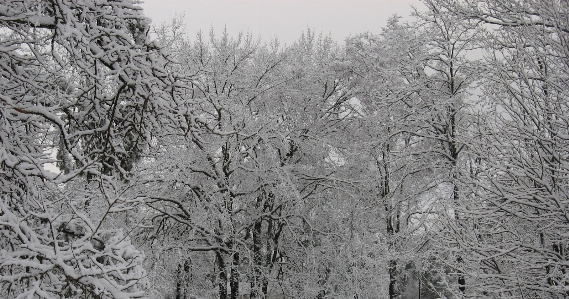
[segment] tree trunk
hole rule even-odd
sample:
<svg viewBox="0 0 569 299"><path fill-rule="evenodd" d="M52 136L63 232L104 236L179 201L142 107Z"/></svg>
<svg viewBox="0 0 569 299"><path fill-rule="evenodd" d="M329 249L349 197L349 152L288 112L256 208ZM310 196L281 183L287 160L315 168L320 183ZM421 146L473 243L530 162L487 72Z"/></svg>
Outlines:
<svg viewBox="0 0 569 299"><path fill-rule="evenodd" d="M394 299L398 296L397 292L396 277L397 265L397 261L395 260L390 260L389 263L389 270L388 268L389 276L389 297L390 299Z"/></svg>
<svg viewBox="0 0 569 299"><path fill-rule="evenodd" d="M227 281L228 281L227 275L223 258L220 252L216 252L216 258L217 266L219 273L218 277L219 299L228 299Z"/></svg>
<svg viewBox="0 0 569 299"><path fill-rule="evenodd" d="M236 252L233 255L230 281L231 295L231 299L237 299L239 294L239 275L238 271L239 259L239 254L240 253Z"/></svg>
<svg viewBox="0 0 569 299"><path fill-rule="evenodd" d="M380 197L384 204L386 215L386 229L388 240L389 251L394 250L394 243L393 239L399 230L399 218L398 211L394 206L394 204L389 201L388 196L390 192L390 172L388 160L390 153L390 146L388 142L382 154L381 162L378 161L378 167L381 173L380 184ZM392 259L388 261L389 287L389 298L394 299L398 297L397 282L397 259ZM387 132L390 132L389 127Z"/></svg>
<svg viewBox="0 0 569 299"><path fill-rule="evenodd" d="M255 221L253 228L253 247L254 269L253 286L251 294L251 298L263 298L261 291L262 272L261 268L263 264L262 243L261 237L262 223L262 219L260 218ZM258 207L263 199L259 198L258 201Z"/></svg>
<svg viewBox="0 0 569 299"><path fill-rule="evenodd" d="M182 296L182 265L180 264L178 264L177 275L176 285L175 296L176 299L183 299Z"/></svg>

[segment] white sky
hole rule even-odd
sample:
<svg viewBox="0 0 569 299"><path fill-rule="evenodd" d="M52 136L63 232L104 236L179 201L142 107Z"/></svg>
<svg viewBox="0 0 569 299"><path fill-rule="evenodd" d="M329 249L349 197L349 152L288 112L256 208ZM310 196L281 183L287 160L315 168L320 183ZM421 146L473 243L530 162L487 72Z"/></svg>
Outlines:
<svg viewBox="0 0 569 299"><path fill-rule="evenodd" d="M421 9L424 5L418 0L142 0L145 15L151 18L154 24L159 24L170 21L175 14L185 14L186 31L192 39L199 30L208 33L212 27L219 34L226 25L229 34L234 36L241 31L245 33L250 32L256 37L260 37L264 41L277 37L282 44L291 44L300 37L301 33L308 28L314 29L317 33L330 34L336 41L341 42L348 36L368 31L379 33L386 24L388 18L394 14L406 17L412 12L411 5Z"/></svg>

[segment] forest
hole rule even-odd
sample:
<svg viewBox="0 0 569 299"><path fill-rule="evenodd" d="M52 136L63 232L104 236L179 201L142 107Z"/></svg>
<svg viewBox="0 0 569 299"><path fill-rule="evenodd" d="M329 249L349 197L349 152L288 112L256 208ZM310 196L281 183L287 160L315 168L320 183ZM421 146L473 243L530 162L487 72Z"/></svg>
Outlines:
<svg viewBox="0 0 569 299"><path fill-rule="evenodd" d="M415 10L409 21L393 16L379 34L362 33L340 42L308 29L292 45L281 45L278 40L262 41L248 34L229 36L228 32L186 33L180 17L165 25L151 24L136 0L1 0L0 13L0 299L32 299L195 299L304 298L308 299L569 298L569 3L565 0L424 0L425 9Z"/></svg>

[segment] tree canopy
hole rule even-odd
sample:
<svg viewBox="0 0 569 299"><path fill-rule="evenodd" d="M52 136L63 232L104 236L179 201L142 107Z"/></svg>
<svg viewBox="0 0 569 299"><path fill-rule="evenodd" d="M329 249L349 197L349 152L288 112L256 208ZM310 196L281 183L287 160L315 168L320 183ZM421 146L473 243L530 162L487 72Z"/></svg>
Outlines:
<svg viewBox="0 0 569 299"><path fill-rule="evenodd" d="M393 16L380 34L362 33L340 43L309 29L292 45L282 47L277 40L266 43L247 34L201 33L189 39L179 18L160 26L151 24L135 0L95 1L71 0L0 1L0 298L221 298L392 298L566 298L569 294L568 252L569 95L568 4L563 1L524 1L426 0L424 11L415 11L408 22Z"/></svg>

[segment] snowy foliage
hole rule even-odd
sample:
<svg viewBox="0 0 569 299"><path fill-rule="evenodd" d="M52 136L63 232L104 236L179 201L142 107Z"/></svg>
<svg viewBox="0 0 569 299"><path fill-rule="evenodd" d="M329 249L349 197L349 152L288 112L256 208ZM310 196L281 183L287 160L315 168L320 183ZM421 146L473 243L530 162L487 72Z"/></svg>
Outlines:
<svg viewBox="0 0 569 299"><path fill-rule="evenodd" d="M0 3L0 90L0 201L0 297L5 298L134 298L142 297L145 286L145 275L141 265L144 255L135 249L119 228L110 228L103 225L108 217L136 204L117 195L109 198L109 192L129 176L128 172L156 128L165 126L173 118L166 115L172 105L167 90L171 79L161 67L161 61L157 57L158 48L146 38L148 22L133 1L30 1L9 1ZM81 208L101 202L105 209L101 217L95 217ZM60 172L46 171L45 163L54 162L51 155L56 150ZM77 193L81 184L94 186Z"/></svg>
<svg viewBox="0 0 569 299"><path fill-rule="evenodd" d="M469 297L481 296L505 298L565 298L569 292L567 218L569 203L567 184L569 118L567 84L569 65L567 45L568 31L567 16L569 9L565 1L432 1L467 22L477 21L484 37L481 44L485 52L485 65L482 69L484 105L473 140L469 142L469 151L478 159L462 179L467 187L465 200L455 210L460 216L461 220L446 224L445 246L453 246L453 254L460 257L457 263L450 263L458 271L468 275L466 293Z"/></svg>
<svg viewBox="0 0 569 299"><path fill-rule="evenodd" d="M416 11L409 23L393 17L380 35L365 33L347 39L344 47L308 29L292 46L258 42L251 35L199 34L192 40L185 37L180 19L156 29L156 42L149 38L150 23L134 0L0 1L0 298L191 298L195 296L223 298L391 298L565 298L569 293L568 183L569 155L569 47L569 7L565 1L426 0L426 11Z"/></svg>

